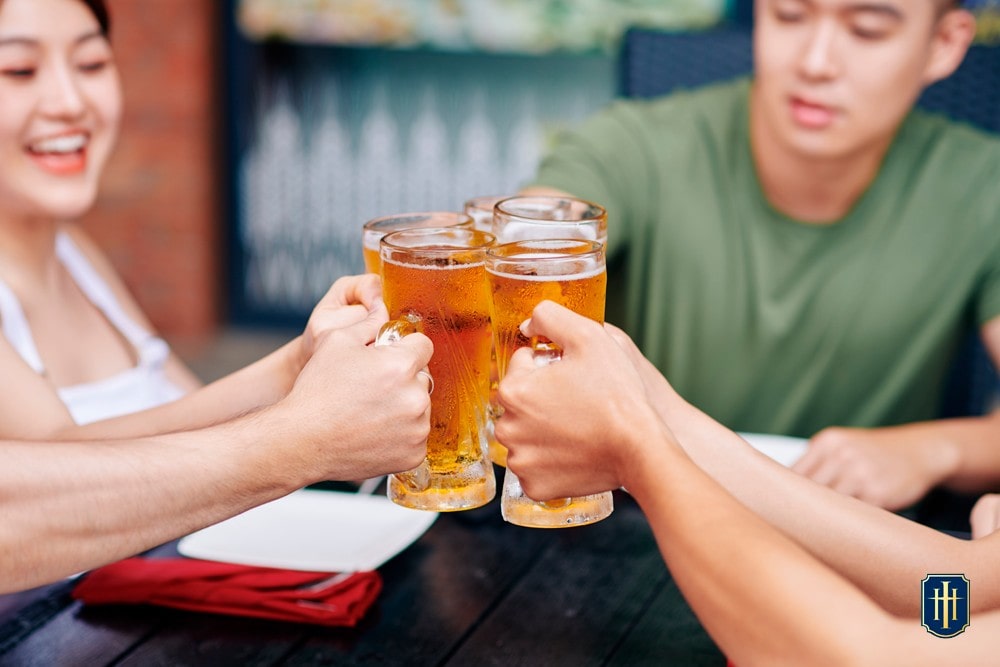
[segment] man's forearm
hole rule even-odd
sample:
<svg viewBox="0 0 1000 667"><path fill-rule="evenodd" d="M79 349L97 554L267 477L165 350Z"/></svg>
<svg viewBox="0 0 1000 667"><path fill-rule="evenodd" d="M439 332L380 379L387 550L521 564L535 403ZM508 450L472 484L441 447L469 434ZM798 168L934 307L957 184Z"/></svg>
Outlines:
<svg viewBox="0 0 1000 667"><path fill-rule="evenodd" d="M693 460L741 502L855 584L890 612L911 616L919 615L919 599L909 593L926 574L947 567L984 580L993 576L982 552L991 548L979 542L964 542L835 492L780 466L753 450L736 435L687 404L671 392L659 397L657 408ZM977 609L1000 606L999 587L986 590L972 601Z"/></svg>
<svg viewBox="0 0 1000 667"><path fill-rule="evenodd" d="M666 447L647 457L639 469L641 478L627 485L646 513L671 573L697 615L721 648L738 665L877 665L898 664L935 666L943 664L992 665L996 658L995 637L1000 628L1000 612L977 614L967 632L946 643L927 633L916 618L893 618L840 576L750 512L682 456ZM918 586L906 586L908 596L917 598ZM979 590L997 586L979 579Z"/></svg>
<svg viewBox="0 0 1000 667"><path fill-rule="evenodd" d="M895 621L850 584L740 504L681 453L666 444L639 468L641 477L627 486L645 511L672 575L704 625L731 659L741 665L808 664L812 665L887 664L893 655L887 633ZM824 618L837 620L828 624L820 621Z"/></svg>
<svg viewBox="0 0 1000 667"><path fill-rule="evenodd" d="M944 486L965 493L980 493L1000 489L1000 410L987 416L952 419L908 425L906 428L920 429L921 435L936 443L944 450L949 450L956 463L942 481Z"/></svg>
<svg viewBox="0 0 1000 667"><path fill-rule="evenodd" d="M0 530L0 592L23 589L134 554L293 491L309 481L294 474L277 475L269 462L277 450L267 446L286 435L276 432L274 419L264 425L254 414L233 422L199 431L129 441L0 443L0 514L4 517ZM283 470L295 470L286 463Z"/></svg>

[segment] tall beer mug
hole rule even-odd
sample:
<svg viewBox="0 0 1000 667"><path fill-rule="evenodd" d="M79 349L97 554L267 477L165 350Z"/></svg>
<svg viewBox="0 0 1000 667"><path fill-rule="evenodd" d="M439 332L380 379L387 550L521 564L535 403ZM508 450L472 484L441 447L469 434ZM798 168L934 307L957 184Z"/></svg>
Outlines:
<svg viewBox="0 0 1000 667"><path fill-rule="evenodd" d="M515 196L494 202L492 221L492 232L497 238L497 243L502 244L517 241L547 239L578 239L594 241L606 246L607 238L607 215L604 208L584 200L568 197L538 196ZM506 449L493 439L490 444L490 454L494 463L506 466Z"/></svg>
<svg viewBox="0 0 1000 667"><path fill-rule="evenodd" d="M506 466L506 449L496 441L494 433L494 424L498 410L497 390L499 381L497 372L495 346L491 353L490 384L486 436L489 455L493 463L502 466ZM488 232L492 231L495 204L509 196L478 196L466 200L463 206L463 211L472 218L474 228Z"/></svg>
<svg viewBox="0 0 1000 667"><path fill-rule="evenodd" d="M491 297L491 311L499 377L504 377L512 355L516 349L534 343L537 363L548 363L559 356L552 344L526 340L519 327L542 300L551 300L595 321L603 323L607 277L604 246L597 241L550 239L514 242L491 247L486 254L486 265ZM501 503L502 516L507 521L521 526L551 528L584 525L606 518L614 511L611 492L544 502L535 502L525 495L516 476L508 468L505 473Z"/></svg>
<svg viewBox="0 0 1000 667"><path fill-rule="evenodd" d="M515 241L541 239L580 239L594 241L607 245L607 213L603 207L584 200L568 197L538 196L519 196L501 200L495 204L492 233L497 237L497 243L502 244Z"/></svg>
<svg viewBox="0 0 1000 667"><path fill-rule="evenodd" d="M448 227L472 228L474 220L468 215L461 213L446 211L404 213L384 216L369 220L363 226L363 254L366 273L380 274L380 248L379 244L382 237L389 233L406 229Z"/></svg>
<svg viewBox="0 0 1000 667"><path fill-rule="evenodd" d="M475 228L492 233L493 217L495 205L500 201L509 198L511 195L497 196L478 196L466 200L463 206L463 211L473 219Z"/></svg>
<svg viewBox="0 0 1000 667"><path fill-rule="evenodd" d="M435 349L428 366L433 382L427 457L418 469L389 477L388 497L397 504L415 509L450 511L469 509L488 503L496 494L494 473L484 447L490 366L491 328L488 291L484 264L486 248L494 242L492 234L460 227L403 230L385 235L380 242L384 299L391 318L379 334L379 342L417 330L430 337Z"/></svg>

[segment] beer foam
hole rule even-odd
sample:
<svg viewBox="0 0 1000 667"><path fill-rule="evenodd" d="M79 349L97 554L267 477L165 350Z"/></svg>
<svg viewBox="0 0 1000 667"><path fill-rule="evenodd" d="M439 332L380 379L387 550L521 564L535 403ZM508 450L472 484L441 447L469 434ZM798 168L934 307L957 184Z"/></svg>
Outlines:
<svg viewBox="0 0 1000 667"><path fill-rule="evenodd" d="M601 267L588 271L566 275L562 275L557 273L545 274L545 269L554 267L547 267L543 265L532 266L532 269L538 269L541 273L530 275L517 273L499 272L487 268L487 272L498 277L527 281L548 282L565 282L590 279L605 273L605 267ZM551 255L540 255L544 257L554 257ZM531 257L528 255L518 257Z"/></svg>
<svg viewBox="0 0 1000 667"><path fill-rule="evenodd" d="M468 263L457 263L444 265L440 265L432 263L412 263L396 261L382 256L383 265L387 263L406 268L412 268L432 270L442 270L465 269L480 267L484 266L484 262ZM440 250L431 250L432 254ZM457 249L460 250L474 250L472 249ZM446 256L441 259L447 259Z"/></svg>
<svg viewBox="0 0 1000 667"><path fill-rule="evenodd" d="M542 221L528 222L510 221L497 233L498 243L506 243L515 241L536 240L545 240L564 237L570 239L579 239L604 242L606 239L598 239L598 231L595 224L567 222L561 221Z"/></svg>

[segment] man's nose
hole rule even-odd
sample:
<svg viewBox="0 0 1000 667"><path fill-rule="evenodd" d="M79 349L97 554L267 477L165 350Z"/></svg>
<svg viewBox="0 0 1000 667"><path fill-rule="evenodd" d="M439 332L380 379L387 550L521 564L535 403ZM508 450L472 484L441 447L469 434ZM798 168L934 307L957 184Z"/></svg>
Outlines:
<svg viewBox="0 0 1000 667"><path fill-rule="evenodd" d="M801 74L807 78L819 80L832 79L838 75L838 67L836 55L836 27L832 21L822 21L816 27L805 46L800 58L799 67Z"/></svg>

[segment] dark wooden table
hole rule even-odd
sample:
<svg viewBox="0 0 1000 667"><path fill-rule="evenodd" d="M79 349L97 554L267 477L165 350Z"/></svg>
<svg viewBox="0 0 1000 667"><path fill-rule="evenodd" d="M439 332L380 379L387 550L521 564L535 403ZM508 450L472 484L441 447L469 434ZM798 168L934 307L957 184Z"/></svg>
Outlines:
<svg viewBox="0 0 1000 667"><path fill-rule="evenodd" d="M629 497L617 493L613 517L592 526L555 531L517 528L501 521L497 501L475 511L442 515L423 537L381 568L385 586L378 600L357 628L341 629L195 613L145 606L83 607L69 597L72 581L0 600L0 665L243 665L611 665L725 665L724 659L690 611L664 566L643 514Z"/></svg>

